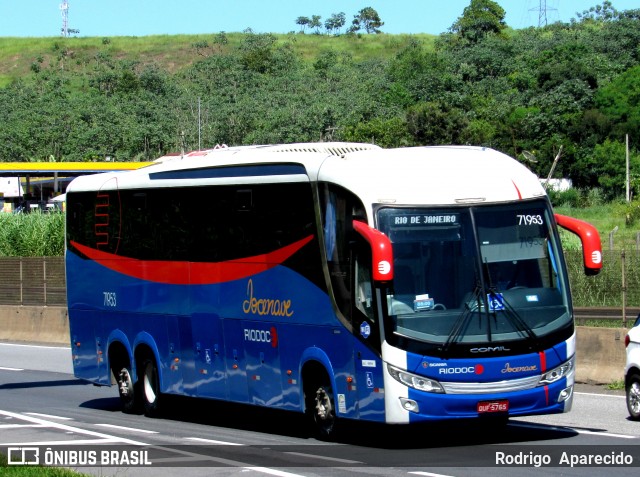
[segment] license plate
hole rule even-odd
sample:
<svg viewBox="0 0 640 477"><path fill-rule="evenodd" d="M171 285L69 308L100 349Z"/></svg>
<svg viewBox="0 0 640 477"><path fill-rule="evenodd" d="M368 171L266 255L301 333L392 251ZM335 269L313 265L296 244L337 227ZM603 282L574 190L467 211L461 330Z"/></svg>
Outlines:
<svg viewBox="0 0 640 477"><path fill-rule="evenodd" d="M489 413L508 412L509 408L509 404L508 400L498 400L496 401L483 401L477 403L477 412L482 414L483 413Z"/></svg>

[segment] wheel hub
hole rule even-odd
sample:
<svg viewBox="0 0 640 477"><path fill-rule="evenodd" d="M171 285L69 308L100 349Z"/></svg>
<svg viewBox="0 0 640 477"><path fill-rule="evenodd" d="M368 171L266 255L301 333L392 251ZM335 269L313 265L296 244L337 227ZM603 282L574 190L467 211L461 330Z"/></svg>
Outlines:
<svg viewBox="0 0 640 477"><path fill-rule="evenodd" d="M330 419L332 409L331 402L327 394L323 389L319 389L316 394L316 414L320 419L325 420Z"/></svg>
<svg viewBox="0 0 640 477"><path fill-rule="evenodd" d="M635 413L640 413L640 384L634 382L630 389L628 397L628 401L630 406Z"/></svg>
<svg viewBox="0 0 640 477"><path fill-rule="evenodd" d="M123 369L120 373L118 381L119 385L120 394L124 397L129 396L131 392L133 387L129 373L127 369Z"/></svg>

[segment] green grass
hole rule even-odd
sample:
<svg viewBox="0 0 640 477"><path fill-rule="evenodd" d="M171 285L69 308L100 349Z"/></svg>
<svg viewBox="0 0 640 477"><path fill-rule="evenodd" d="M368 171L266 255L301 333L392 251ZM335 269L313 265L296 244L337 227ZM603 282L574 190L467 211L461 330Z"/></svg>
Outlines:
<svg viewBox="0 0 640 477"><path fill-rule="evenodd" d="M580 326L592 327L613 328L620 328L622 325L622 319L617 319L615 320L582 320L577 324Z"/></svg>
<svg viewBox="0 0 640 477"><path fill-rule="evenodd" d="M426 34L412 35L352 35L332 36L308 34L295 34L284 37L276 35L282 40L288 41L303 58L311 61L317 57L319 53L326 51L349 54L357 61L373 59L388 59L392 57L410 43L412 39L420 42L428 47L433 47L435 36Z"/></svg>
<svg viewBox="0 0 640 477"><path fill-rule="evenodd" d="M639 238L640 224L635 223L627 224L626 213L627 208L626 204L613 202L602 205L597 205L584 208L566 207L555 207L555 212L583 220L593 225L599 232L602 244L603 250L609 250L610 242L610 232L618 227L617 231L613 234L613 250L636 250ZM563 243L565 242L565 235L562 235ZM574 239L567 239L570 244ZM579 244L579 240L574 243Z"/></svg>
<svg viewBox="0 0 640 477"><path fill-rule="evenodd" d="M625 389L625 385L624 380L618 380L613 382L606 385L606 388L610 390L623 390Z"/></svg>
<svg viewBox="0 0 640 477"><path fill-rule="evenodd" d="M0 454L0 476L5 477L79 477L88 475L86 474L82 474L68 469L55 467L27 466L9 466L5 454Z"/></svg>

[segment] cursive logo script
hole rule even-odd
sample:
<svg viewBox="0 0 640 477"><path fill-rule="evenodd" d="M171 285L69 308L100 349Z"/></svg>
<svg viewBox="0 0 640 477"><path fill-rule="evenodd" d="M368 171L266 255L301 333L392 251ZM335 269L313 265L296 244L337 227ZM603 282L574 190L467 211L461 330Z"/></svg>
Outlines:
<svg viewBox="0 0 640 477"><path fill-rule="evenodd" d="M504 373L513 373L520 372L535 371L538 369L536 365L513 367L508 363L506 363L504 368L503 368L501 372Z"/></svg>
<svg viewBox="0 0 640 477"><path fill-rule="evenodd" d="M243 301L243 312L246 314L252 314L262 316L268 315L290 317L295 313L291 308L291 300L286 300L263 298L258 298L254 297L253 281L250 279L247 286L247 299Z"/></svg>

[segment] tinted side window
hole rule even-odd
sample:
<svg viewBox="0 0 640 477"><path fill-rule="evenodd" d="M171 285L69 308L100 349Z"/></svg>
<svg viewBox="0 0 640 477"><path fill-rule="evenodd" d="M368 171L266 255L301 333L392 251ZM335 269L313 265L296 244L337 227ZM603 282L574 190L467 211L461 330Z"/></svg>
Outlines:
<svg viewBox="0 0 640 477"><path fill-rule="evenodd" d="M317 237L316 218L310 183L279 183L232 186L168 188L74 193L69 199L68 238L103 251L141 260L162 260L219 262L255 256L272 252L310 236L314 238L284 264L299 272L325 290Z"/></svg>

